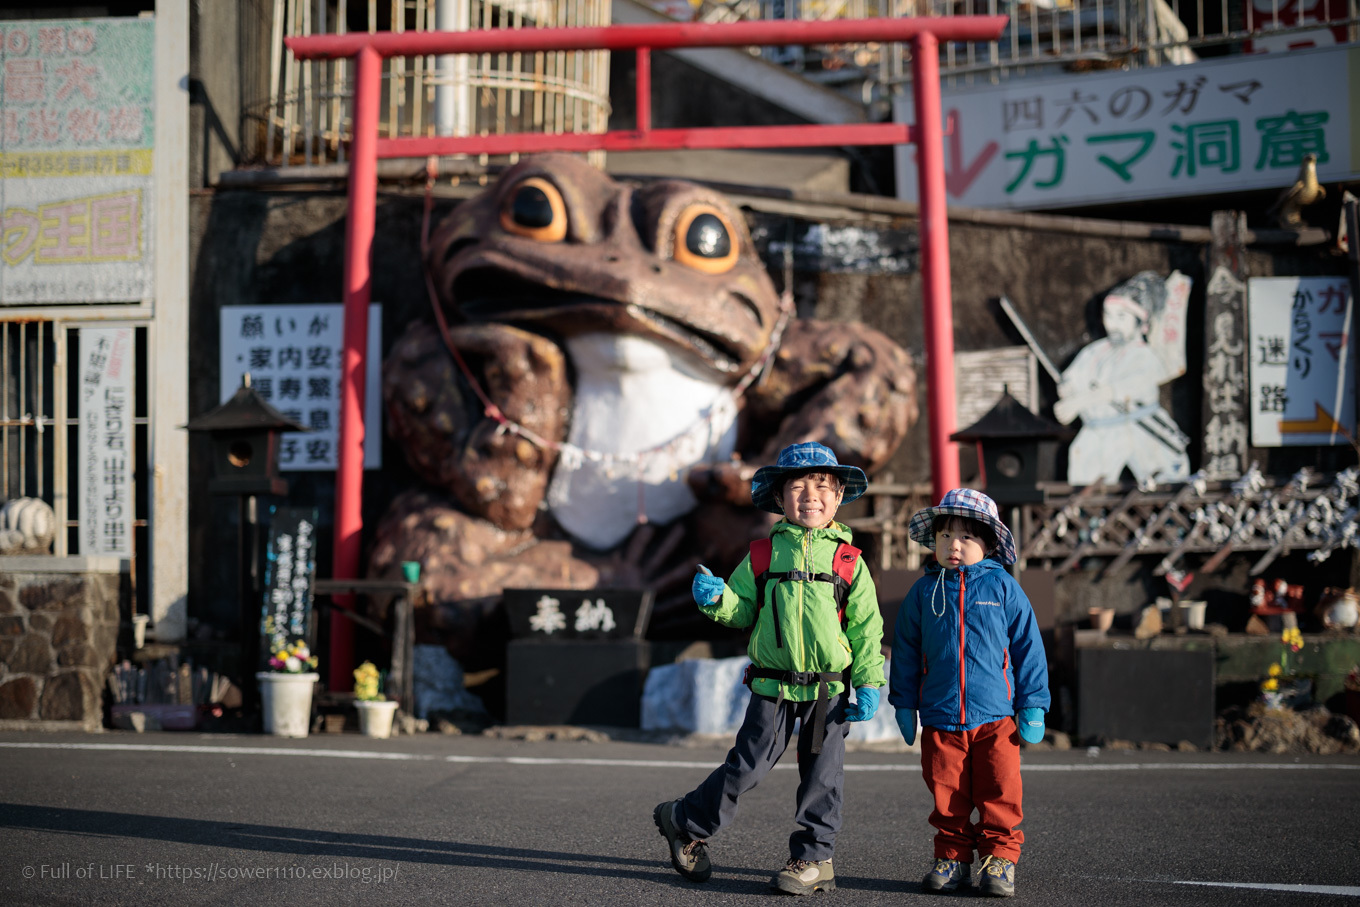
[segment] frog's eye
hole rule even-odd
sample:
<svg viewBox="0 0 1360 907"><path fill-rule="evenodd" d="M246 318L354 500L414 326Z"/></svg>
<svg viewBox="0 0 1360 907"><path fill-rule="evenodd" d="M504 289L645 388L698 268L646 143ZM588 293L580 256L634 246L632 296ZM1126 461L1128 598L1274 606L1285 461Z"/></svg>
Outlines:
<svg viewBox="0 0 1360 907"><path fill-rule="evenodd" d="M529 178L517 185L505 200L500 219L501 226L509 233L542 242L560 242L566 237L567 219L565 205L558 189L549 181L539 178Z"/></svg>
<svg viewBox="0 0 1360 907"><path fill-rule="evenodd" d="M722 274L732 269L737 261L739 248L735 238L736 234L726 216L715 208L706 204L695 204L684 210L677 220L675 226L673 258L678 262L694 269L711 274Z"/></svg>

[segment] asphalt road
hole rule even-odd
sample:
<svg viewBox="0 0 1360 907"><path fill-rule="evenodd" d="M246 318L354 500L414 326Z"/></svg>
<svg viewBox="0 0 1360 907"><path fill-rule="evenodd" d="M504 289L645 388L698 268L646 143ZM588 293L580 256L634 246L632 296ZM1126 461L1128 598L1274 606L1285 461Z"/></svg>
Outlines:
<svg viewBox="0 0 1360 907"><path fill-rule="evenodd" d="M689 905L769 903L769 879L786 858L796 780L791 757L744 800L735 826L710 842L715 874L704 886L687 883L672 871L650 816L653 806L696 785L724 756L726 750L631 743L524 743L431 734L380 741L347 734L291 740L254 736L107 733L98 735L0 733L0 905L173 905L501 904ZM1026 848L1017 869L1017 903L1056 905L1360 905L1360 759L1081 751L1025 755ZM859 753L847 758L845 825L834 858L839 890L813 899L857 906L940 902L919 888L932 856L929 801L915 754Z"/></svg>

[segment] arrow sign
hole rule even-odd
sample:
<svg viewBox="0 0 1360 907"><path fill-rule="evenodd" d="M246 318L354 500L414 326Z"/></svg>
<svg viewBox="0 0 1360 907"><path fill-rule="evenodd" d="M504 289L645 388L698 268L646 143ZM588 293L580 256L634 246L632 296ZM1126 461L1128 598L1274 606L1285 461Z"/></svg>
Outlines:
<svg viewBox="0 0 1360 907"><path fill-rule="evenodd" d="M1281 420L1279 424L1281 434L1289 434L1334 433L1343 430L1337 420L1323 408L1320 403L1315 403L1315 417L1311 420Z"/></svg>
<svg viewBox="0 0 1360 907"><path fill-rule="evenodd" d="M949 137L948 150L948 165L946 170L945 179L948 194L956 198L961 198L999 150L999 144L994 141L988 142L970 165L965 167L963 157L963 145L958 113L957 109L949 109L946 119L945 134Z"/></svg>

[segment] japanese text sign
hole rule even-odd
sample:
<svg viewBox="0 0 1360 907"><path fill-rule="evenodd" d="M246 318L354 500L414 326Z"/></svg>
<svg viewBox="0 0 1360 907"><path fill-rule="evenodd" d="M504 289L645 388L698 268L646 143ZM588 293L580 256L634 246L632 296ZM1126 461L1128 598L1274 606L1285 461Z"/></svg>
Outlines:
<svg viewBox="0 0 1360 907"><path fill-rule="evenodd" d="M269 651L279 649L298 639L310 642L310 622L312 607L317 517L317 509L276 505L272 509L266 556L265 593L261 619L262 663Z"/></svg>
<svg viewBox="0 0 1360 907"><path fill-rule="evenodd" d="M280 442L279 463L281 470L327 470L336 469L343 333L343 304L302 304L298 305L230 306L221 307L220 398L225 403L241 385L243 375L249 371L253 389L268 403L289 418L309 428L308 432L285 432ZM381 423L380 392L381 304L370 303L365 376L365 468L381 468Z"/></svg>
<svg viewBox="0 0 1360 907"><path fill-rule="evenodd" d="M652 593L644 590L613 589L567 590L507 588L504 592L504 603L512 637L560 640L585 639L639 639L643 637L650 617Z"/></svg>
<svg viewBox="0 0 1360 907"><path fill-rule="evenodd" d="M133 443L134 392L133 373L133 328L83 328L79 333L79 400L78 461L79 487L78 514L80 555L132 557L134 508L133 477L134 452Z"/></svg>
<svg viewBox="0 0 1360 907"><path fill-rule="evenodd" d="M152 236L154 19L109 18L89 20L23 20L0 22L0 247L0 305L137 301L153 296Z"/></svg>
<svg viewBox="0 0 1360 907"><path fill-rule="evenodd" d="M1356 424L1354 306L1347 277L1275 277L1248 280L1252 443L1258 447L1301 446L1347 444L1345 433L1354 438Z"/></svg>
<svg viewBox="0 0 1360 907"><path fill-rule="evenodd" d="M1305 154L1315 154L1320 179L1327 183L1360 177L1360 149L1351 137L1354 100L1360 88L1350 74L1360 66L1360 50L1352 46L1218 59L1186 65L1054 78L1014 78L997 87L944 93L946 189L949 203L983 207L1036 209L1202 195L1289 186L1296 180ZM896 152L899 196L916 200L917 178L914 147L903 145ZM894 115L900 122L913 119L910 96L899 101Z"/></svg>

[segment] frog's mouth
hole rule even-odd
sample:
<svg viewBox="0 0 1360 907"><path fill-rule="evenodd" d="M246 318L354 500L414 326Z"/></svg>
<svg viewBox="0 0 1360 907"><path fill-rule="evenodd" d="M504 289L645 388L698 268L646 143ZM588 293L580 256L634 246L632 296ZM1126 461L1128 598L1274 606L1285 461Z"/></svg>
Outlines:
<svg viewBox="0 0 1360 907"><path fill-rule="evenodd" d="M463 272L453 283L452 296L460 312L470 321L511 323L524 322L547 325L564 334L603 328L644 334L667 341L698 356L711 367L725 375L738 371L746 351L730 339L703 330L636 302L626 302L582 292L555 289L490 268L474 268ZM746 306L760 318L754 302L738 299Z"/></svg>

